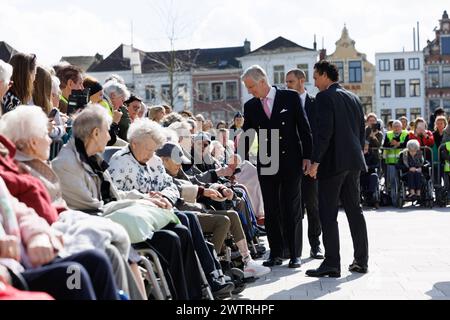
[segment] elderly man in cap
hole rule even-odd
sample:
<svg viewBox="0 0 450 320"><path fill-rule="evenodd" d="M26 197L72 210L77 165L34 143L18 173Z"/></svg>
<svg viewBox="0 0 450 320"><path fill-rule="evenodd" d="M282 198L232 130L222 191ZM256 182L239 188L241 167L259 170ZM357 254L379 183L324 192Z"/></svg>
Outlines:
<svg viewBox="0 0 450 320"><path fill-rule="evenodd" d="M186 174L182 168L182 164L190 161L184 155L181 147L177 144L169 142L164 145L161 149L157 151L157 155L161 158L167 171L174 179L175 183L179 189L183 201L177 204L180 208L198 212L198 217L203 230L207 232L213 232L213 241L216 251L220 253L226 235L224 226L228 228L234 239L241 255L244 266L244 273L246 277L260 277L270 272L270 268L262 266L257 263L252 259L241 223L237 212L232 210L224 211L219 211L207 209L207 205L211 204L211 202L220 202L233 199L233 191L220 184L204 184L194 177Z"/></svg>

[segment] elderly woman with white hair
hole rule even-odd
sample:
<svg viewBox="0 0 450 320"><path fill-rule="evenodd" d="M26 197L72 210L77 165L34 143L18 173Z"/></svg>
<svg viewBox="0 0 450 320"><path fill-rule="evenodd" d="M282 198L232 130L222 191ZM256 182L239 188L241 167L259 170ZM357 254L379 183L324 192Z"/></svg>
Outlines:
<svg viewBox="0 0 450 320"><path fill-rule="evenodd" d="M412 200L419 200L421 196L421 192L423 180L424 179L422 170L425 163L424 157L422 152L420 148L420 143L416 140L410 140L407 144L407 148L400 153L399 161L396 167L403 171L402 172L407 174L407 184L409 192L408 198Z"/></svg>
<svg viewBox="0 0 450 320"><path fill-rule="evenodd" d="M179 191L171 176L166 173L163 162L155 153L166 141L168 130L163 128L155 122L148 119L140 119L132 123L128 132L128 137L129 145L124 147L111 158L110 163L109 171L114 182L117 188L122 191L126 191L137 190L143 194L149 194L161 197L161 201L165 202L171 207L176 207L181 200ZM208 281L212 288L213 292L229 294L233 289L232 284L222 283L217 279L218 273L212 256L207 246L199 220L195 214L190 212L181 212L175 211L182 224L186 226L191 233L195 249L199 256L200 260Z"/></svg>
<svg viewBox="0 0 450 320"><path fill-rule="evenodd" d="M28 197L20 199L33 208L55 229L63 233L65 238L65 250L70 253L77 253L83 250L95 248L104 250L113 262L117 283L133 299L143 299L145 290L142 286L142 293L134 281L131 271L122 260L127 259L130 251L130 240L126 231L122 226L104 218L92 216L78 211L70 210L63 199L60 184L58 177L47 163L51 141L48 134L49 123L47 117L40 107L32 106L19 106L14 110L4 115L0 121L0 133L7 138L15 145L16 149L11 152L24 173L18 173L14 176L16 181L27 180L29 184L37 185L42 184L42 188L27 191ZM17 185L16 189L26 189L26 184ZM132 265L133 269L138 270L137 265Z"/></svg>
<svg viewBox="0 0 450 320"><path fill-rule="evenodd" d="M104 84L103 88L104 96L108 102L113 108L113 113L119 111L122 115L118 123L118 127L117 136L121 139L127 141L127 132L131 122L127 108L124 103L130 98L131 94L127 87L123 84L115 80L111 80Z"/></svg>
<svg viewBox="0 0 450 320"><path fill-rule="evenodd" d="M116 188L107 169L108 165L99 155L104 152L109 137L110 118L105 109L99 106L93 105L80 112L73 123L73 138L64 146L56 159L52 161L52 167L60 178L63 196L70 208L100 215L108 218L122 225L127 231L132 244L140 246L150 246L155 247L168 263L167 267L175 285L172 292L178 299L199 299L202 295L200 275L196 263L194 250L189 230L180 224L169 203L157 194L144 194L134 190L123 192Z"/></svg>

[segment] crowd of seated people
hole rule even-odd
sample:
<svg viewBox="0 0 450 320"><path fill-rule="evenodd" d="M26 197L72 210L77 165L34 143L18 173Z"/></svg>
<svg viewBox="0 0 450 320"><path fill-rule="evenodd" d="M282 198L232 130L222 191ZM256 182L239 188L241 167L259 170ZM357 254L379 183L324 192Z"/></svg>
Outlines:
<svg viewBox="0 0 450 320"><path fill-rule="evenodd" d="M85 74L76 66L64 63L48 68L40 65L35 55L15 54L9 64L0 60L0 99L2 107L0 122L0 290L0 298L113 300L118 299L144 300L151 298L148 284L140 267L143 258L139 250L148 248L154 250L161 264L172 298L182 300L195 300L205 298L205 286L209 286L214 297L229 297L235 288L235 279L225 273L221 261L230 249L238 258L244 279L256 279L271 271L255 260L253 228L263 234L263 228L255 223L263 217L262 198L254 184L252 164L246 163L248 176L239 178L238 161L229 156L221 157L213 167L196 167L192 161L194 154L194 140L201 136L215 136L212 122L189 112L178 114L169 106L146 106L141 98L131 92L119 76L112 75L102 83L96 79ZM89 89L88 104L72 111L68 103L74 90ZM76 289L66 286L71 276L67 269L80 273ZM102 155L110 145L119 148L107 164ZM52 148L56 141L62 143L53 156ZM183 172L182 165L189 166L189 171ZM172 157L176 149L181 157ZM179 133L186 130L186 138Z"/></svg>
<svg viewBox="0 0 450 320"><path fill-rule="evenodd" d="M237 282L227 273L226 259L242 270L244 280L262 277L272 271L256 260L264 253L265 248L259 244L258 236L264 235L264 205L255 164L236 155L238 138L245 120L240 112L236 113L231 124L222 120L215 124L203 114L194 115L187 110L177 113L168 105L147 106L142 98L128 88L121 76L111 75L102 82L86 74L78 67L63 62L52 67L42 66L35 55L17 53L7 63L0 60L0 98L2 114L0 121L0 278L0 292L7 290L11 296L48 299L121 299L145 300L149 298L148 280L143 277L141 250L147 248L154 250L163 267L172 297L181 301L205 298L205 286L209 287L215 297L230 296ZM430 163L448 191L450 171L450 128L446 114L438 110L429 129L424 119L418 118L411 122L405 117L388 123L387 131L374 113L367 116L365 157L373 169L378 167L385 172L401 170L406 174L410 198L420 197L422 167L425 162ZM68 290L65 284L71 275L65 271L71 266L78 270L83 284L79 290ZM88 89L87 104L73 110L68 103L74 91ZM102 155L113 147L115 152L106 162Z"/></svg>

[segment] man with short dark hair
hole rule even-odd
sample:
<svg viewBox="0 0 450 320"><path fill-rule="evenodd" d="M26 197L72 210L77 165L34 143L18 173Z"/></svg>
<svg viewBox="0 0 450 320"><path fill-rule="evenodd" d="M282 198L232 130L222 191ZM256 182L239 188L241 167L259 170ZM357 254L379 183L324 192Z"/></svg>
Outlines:
<svg viewBox="0 0 450 320"><path fill-rule="evenodd" d="M57 76L59 78L60 82L61 95L60 96L59 110L63 113L67 113L68 109L68 103L69 97L72 93L73 90L84 90L83 81L83 75L82 71L79 67L71 65L67 65L62 67L58 69Z"/></svg>
<svg viewBox="0 0 450 320"><path fill-rule="evenodd" d="M352 93L342 88L339 84L339 73L337 67L327 61L320 61L315 65L314 78L316 87L321 91L316 97L316 102L320 111L317 126L318 131L317 144L313 150L312 163L309 173L310 177L319 178L319 210L322 227L325 252L325 260L318 269L308 270L306 274L312 277L340 277L339 233L337 220L339 200L341 200L345 210L349 224L354 246L354 261L349 268L350 272L367 273L368 269L368 241L366 224L360 201L360 171L366 171L366 165L363 154L365 143L365 124L363 108L358 97Z"/></svg>
<svg viewBox="0 0 450 320"><path fill-rule="evenodd" d="M302 180L302 185L301 189L302 195L302 201L303 209L306 209L308 220L308 237L311 248L310 253L310 257L314 259L325 259L321 252L320 245L321 228L318 204L318 184L317 180L305 175ZM301 69L293 69L286 74L286 82L287 88L298 92L300 98L311 128L313 136L313 141L317 134L317 130L316 126L318 113L315 99L309 95L305 88L306 74ZM302 249L302 245L300 245L300 250Z"/></svg>

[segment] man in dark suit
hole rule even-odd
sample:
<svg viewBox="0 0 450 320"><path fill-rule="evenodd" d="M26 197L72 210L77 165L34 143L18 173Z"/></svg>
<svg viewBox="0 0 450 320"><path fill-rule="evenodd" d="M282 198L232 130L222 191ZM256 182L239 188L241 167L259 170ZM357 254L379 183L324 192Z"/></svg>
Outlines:
<svg viewBox="0 0 450 320"><path fill-rule="evenodd" d="M269 85L268 77L263 69L258 66L252 66L244 72L242 79L248 91L254 98L248 101L244 107L244 116L245 120L238 150L240 154L244 154L246 147L250 146L245 139L250 136L250 143L254 134L258 134L259 147L257 165L259 179L263 196L265 212L265 225L268 237L271 254L269 260L263 262L265 266L282 265L283 241L283 235L287 240L290 256L289 268L297 268L301 266L299 251L302 236L301 205L301 181L304 171L309 171L312 148L312 137L310 127L302 108L299 96L296 92L289 90L280 90Z"/></svg>
<svg viewBox="0 0 450 320"><path fill-rule="evenodd" d="M320 222L318 202L318 181L306 175L302 180L301 193L302 191L302 208L307 210L308 224L308 237L311 248L310 253L310 257L314 259L324 259L320 247L321 226ZM317 130L316 126L317 118L317 107L314 98L309 95L305 88L306 76L305 72L299 69L293 69L286 74L286 82L287 88L295 91L298 93L301 100L303 109L306 113L312 132L314 141L317 135Z"/></svg>
<svg viewBox="0 0 450 320"><path fill-rule="evenodd" d="M319 210L323 233L323 238L325 250L325 260L317 270L307 270L306 275L314 277L340 277L339 231L337 222L339 198L343 204L349 224L354 247L354 261L348 269L353 272L366 273L368 269L368 241L366 224L360 201L360 172L367 170L363 154L365 142L365 125L363 109L358 97L352 93L344 89L338 84L339 76L337 67L327 61L321 61L315 65L314 77L316 86L321 91L316 97L319 114L317 132L317 143L313 152L312 165L309 172L310 177L319 178Z"/></svg>

